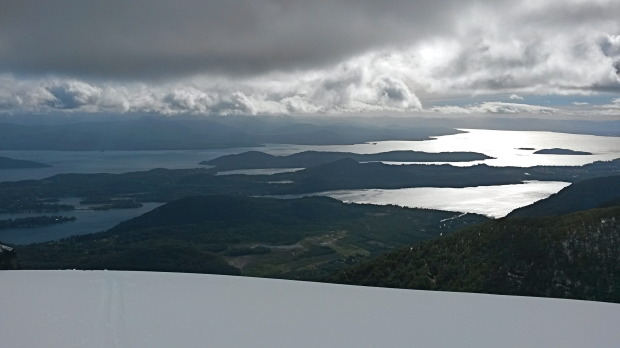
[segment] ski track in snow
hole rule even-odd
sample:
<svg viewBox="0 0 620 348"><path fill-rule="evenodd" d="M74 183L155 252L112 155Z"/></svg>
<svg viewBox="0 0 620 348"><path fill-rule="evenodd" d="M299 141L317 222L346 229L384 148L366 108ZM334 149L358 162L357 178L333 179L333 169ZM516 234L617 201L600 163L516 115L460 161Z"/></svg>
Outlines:
<svg viewBox="0 0 620 348"><path fill-rule="evenodd" d="M99 309L100 317L99 323L104 332L102 336L106 338L106 343L111 347L131 347L128 341L127 336L125 320L125 312L124 308L125 304L123 293L123 286L119 281L117 277L113 276L113 272L105 271L105 283L102 287L102 292L100 305Z"/></svg>

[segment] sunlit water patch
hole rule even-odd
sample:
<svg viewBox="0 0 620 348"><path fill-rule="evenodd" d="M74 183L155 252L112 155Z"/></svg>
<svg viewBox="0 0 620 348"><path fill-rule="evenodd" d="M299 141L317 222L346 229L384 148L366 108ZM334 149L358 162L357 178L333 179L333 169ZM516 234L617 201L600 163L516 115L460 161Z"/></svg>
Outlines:
<svg viewBox="0 0 620 348"><path fill-rule="evenodd" d="M310 195L328 196L346 202L375 204L380 205L395 205L416 208L422 208L469 213L475 213L485 215L494 218L504 217L514 209L528 205L545 198L559 191L570 184L565 182L554 182L528 181L522 184L452 188L434 188L430 187L416 188L390 189L341 190L316 193ZM284 198L299 197L290 195Z"/></svg>
<svg viewBox="0 0 620 348"><path fill-rule="evenodd" d="M495 158L481 161L463 162L426 162L430 164L443 164L447 163L457 166L468 166L483 163L493 166L510 166L527 167L544 165L561 166L578 166L598 161L606 161L620 158L620 137L613 137L534 131L512 131L494 130L462 129L465 133L437 137L432 140L420 141L383 141L371 143L348 145L311 146L299 145L270 145L260 150L275 155L286 155L307 150L351 152L356 153L376 153L401 150L420 151L433 153L459 151L465 151L482 153ZM536 150L559 148L593 153L591 155L554 155L534 154ZM391 164L403 164L395 162L387 162Z"/></svg>

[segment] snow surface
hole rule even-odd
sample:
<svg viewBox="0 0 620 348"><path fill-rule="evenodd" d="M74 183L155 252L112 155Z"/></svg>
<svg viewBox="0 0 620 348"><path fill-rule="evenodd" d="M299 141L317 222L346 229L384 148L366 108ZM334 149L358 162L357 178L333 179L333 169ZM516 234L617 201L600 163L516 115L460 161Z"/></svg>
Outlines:
<svg viewBox="0 0 620 348"><path fill-rule="evenodd" d="M5 347L613 347L620 343L620 305L595 302L474 294L388 289L228 276L163 273L96 271L2 271L0 275L0 346Z"/></svg>

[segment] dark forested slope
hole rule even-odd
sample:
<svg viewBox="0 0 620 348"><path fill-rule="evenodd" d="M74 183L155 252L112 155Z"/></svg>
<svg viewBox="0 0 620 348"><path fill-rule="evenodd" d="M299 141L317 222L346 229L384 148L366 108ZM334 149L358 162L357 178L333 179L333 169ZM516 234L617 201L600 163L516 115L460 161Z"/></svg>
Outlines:
<svg viewBox="0 0 620 348"><path fill-rule="evenodd" d="M564 214L598 207L612 201L620 199L620 176L605 177L590 179L574 183L548 198L534 203L528 206L517 209L510 213L508 217L534 217Z"/></svg>
<svg viewBox="0 0 620 348"><path fill-rule="evenodd" d="M10 270L19 268L17 261L15 250L12 248L4 245L0 243L0 270Z"/></svg>
<svg viewBox="0 0 620 348"><path fill-rule="evenodd" d="M367 263L347 270L334 277L331 281L352 284L388 287L476 292L502 294L569 298L615 302L620 302L620 207L584 211L556 217L530 218L509 218L483 223L441 238L391 252Z"/></svg>

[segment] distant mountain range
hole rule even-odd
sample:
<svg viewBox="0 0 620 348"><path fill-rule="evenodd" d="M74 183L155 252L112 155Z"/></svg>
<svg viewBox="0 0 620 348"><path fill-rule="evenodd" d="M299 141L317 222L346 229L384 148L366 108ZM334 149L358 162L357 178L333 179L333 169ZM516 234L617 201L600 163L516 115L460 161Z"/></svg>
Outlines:
<svg viewBox="0 0 620 348"><path fill-rule="evenodd" d="M61 125L24 125L5 123L0 125L0 148L12 150L124 150L193 149L244 146L256 146L257 142L245 133L233 127L206 120L202 121L155 119L143 119L139 120L65 124Z"/></svg>
<svg viewBox="0 0 620 348"><path fill-rule="evenodd" d="M180 150L241 147L253 147L265 144L336 145L395 140L411 141L416 140L428 140L433 137L461 133L461 129L480 129L550 131L583 134L608 135L620 135L618 121L590 121L525 119L427 118L410 118L386 117L378 120L364 119L314 117L305 119L285 117L167 117L151 115L109 115L95 118L91 115L55 116L40 117L23 115L18 118L0 115L0 149L11 150L89 150L93 151L132 150Z"/></svg>
<svg viewBox="0 0 620 348"><path fill-rule="evenodd" d="M368 126L344 124L318 125L293 121L278 123L258 119L235 122L218 121L213 118L205 119L144 118L119 121L108 121L42 125L28 125L9 123L0 123L0 149L12 150L155 150L207 149L211 148L254 147L267 143L306 144L310 145L327 144L350 144L386 140L427 140L431 136L454 134L461 132L448 127L402 127Z"/></svg>

